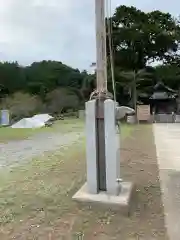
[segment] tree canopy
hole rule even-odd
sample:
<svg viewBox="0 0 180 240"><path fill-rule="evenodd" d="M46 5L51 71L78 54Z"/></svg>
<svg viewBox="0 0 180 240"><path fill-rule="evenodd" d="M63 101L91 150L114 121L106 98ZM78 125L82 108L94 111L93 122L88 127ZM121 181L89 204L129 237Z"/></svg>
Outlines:
<svg viewBox="0 0 180 240"><path fill-rule="evenodd" d="M175 19L168 13L163 13L159 11L155 11L146 13L133 7L120 6L116 10L111 20L112 22L113 48L115 55L115 65L120 66L127 69L141 69L145 67L148 63L154 61L161 60L166 63L172 60L176 57L179 48L180 38L180 27L179 22Z"/></svg>
<svg viewBox="0 0 180 240"><path fill-rule="evenodd" d="M177 88L179 85L178 78L179 80L179 71L180 64L179 57L180 35L180 27L179 20L174 18L170 13L165 13L158 11L159 10L146 13L134 7L121 6L116 8L114 15L108 20L111 22L112 31L112 45L114 57L114 68L117 91L117 98L122 100L121 98L122 94L126 95L127 90L130 82L132 86L132 71L138 78L138 72L147 69L151 71L151 80L145 76L138 85L138 92L149 91L156 82L160 80L165 81L165 83L171 87ZM147 67L154 62L158 62L161 61L161 66L151 67L151 70ZM110 51L107 47L108 61L109 63L109 57ZM167 71L169 77L165 76L165 71ZM108 81L112 81L110 77ZM121 91L121 96L118 95ZM109 40L107 36L107 42ZM123 73L127 72L127 74Z"/></svg>

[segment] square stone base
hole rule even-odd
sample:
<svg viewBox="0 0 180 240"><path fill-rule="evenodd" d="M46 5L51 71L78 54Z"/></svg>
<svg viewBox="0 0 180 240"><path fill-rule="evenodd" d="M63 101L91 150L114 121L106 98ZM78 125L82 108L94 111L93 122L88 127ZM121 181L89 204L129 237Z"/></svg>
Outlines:
<svg viewBox="0 0 180 240"><path fill-rule="evenodd" d="M119 211L125 215L129 215L131 212L136 200L135 199L135 194L136 190L134 184L130 182L122 182L121 185L121 191L119 195L117 196L111 196L109 195L105 192L100 192L97 194L92 194L88 193L87 184L87 183L84 184L77 193L73 196L73 200L77 201L77 202L96 207L105 207L111 210Z"/></svg>

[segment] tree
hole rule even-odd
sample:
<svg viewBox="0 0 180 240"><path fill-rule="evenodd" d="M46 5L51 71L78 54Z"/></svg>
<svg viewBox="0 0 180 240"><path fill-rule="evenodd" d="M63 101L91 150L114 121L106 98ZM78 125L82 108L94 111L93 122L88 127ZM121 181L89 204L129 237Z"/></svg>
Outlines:
<svg viewBox="0 0 180 240"><path fill-rule="evenodd" d="M173 17L168 13L163 13L159 11L155 11L147 13L145 13L133 7L120 6L116 10L114 15L112 18L113 47L115 55L115 65L122 66L123 68L136 70L141 69L145 67L149 61L153 61L157 60L168 61L177 53L179 47L180 39L180 26L177 20L173 19Z"/></svg>
<svg viewBox="0 0 180 240"><path fill-rule="evenodd" d="M46 95L46 104L47 108L50 113L60 113L64 110L68 109L72 109L77 110L79 104L79 100L77 96L77 95L74 94L74 92L69 90L70 89L62 88L58 88L50 92Z"/></svg>
<svg viewBox="0 0 180 240"><path fill-rule="evenodd" d="M153 73L151 68L145 68L147 69L142 69L136 72L135 71L121 72L120 75L126 80L124 83L126 87L127 88L131 98L133 108L135 109L135 112L137 112L137 102L139 94L142 93L146 92L151 89L152 85L153 77ZM143 85L142 83L143 81Z"/></svg>
<svg viewBox="0 0 180 240"><path fill-rule="evenodd" d="M54 61L43 61L39 62L35 62L30 65L26 67L19 66L17 62L13 63L0 63L0 99L1 103L4 102L4 99L10 99L11 104L17 108L20 108L21 106L17 104L17 98L19 103L22 96L22 101L28 100L26 102L30 102L26 96L26 93L33 97L34 95L39 96L42 102L45 103L42 108L46 109L46 104L57 110L63 106L63 108L67 108L71 107L74 109L84 105L84 101L89 98L93 82L93 77L85 71L81 72L77 69L74 69L60 62ZM21 92L17 94L18 97L13 97L15 92Z"/></svg>
<svg viewBox="0 0 180 240"><path fill-rule="evenodd" d="M0 63L0 84L2 92L8 94L12 94L17 91L18 91L23 88L24 90L26 86L26 80L25 75L24 68L19 66L17 62L10 63L8 62L3 62L5 63Z"/></svg>
<svg viewBox="0 0 180 240"><path fill-rule="evenodd" d="M180 87L180 67L175 63L170 63L172 64L160 65L155 68L155 75L156 81L161 81L166 85L173 89L179 89Z"/></svg>
<svg viewBox="0 0 180 240"><path fill-rule="evenodd" d="M123 71L132 71L135 76L137 76L139 70L146 68L149 63L151 62L160 60L164 62L170 62L174 61L177 57L180 40L180 27L179 22L175 19L168 13L163 13L159 11L155 11L146 13L133 7L121 6L116 9L116 10L113 16L110 20L112 23L112 38L114 58L116 87L116 90L123 94L124 84L125 86L124 79L125 80L121 73ZM109 48L107 43L108 63L109 61ZM141 85L143 85L143 81L141 81ZM121 95L118 92L117 95ZM108 37L107 42L108 44Z"/></svg>
<svg viewBox="0 0 180 240"><path fill-rule="evenodd" d="M28 87L29 85L31 91L39 91L39 93L41 88L43 84L43 86L47 92L52 90L59 86L66 87L66 86L79 88L82 84L83 78L79 70L71 68L65 65L60 62L52 61L43 61L38 63L34 63L29 67L27 68L26 73L28 83Z"/></svg>
<svg viewBox="0 0 180 240"><path fill-rule="evenodd" d="M88 100L89 97L91 93L95 88L96 84L96 75L94 74L90 74L84 73L83 81L81 87L81 91L84 98L84 100Z"/></svg>

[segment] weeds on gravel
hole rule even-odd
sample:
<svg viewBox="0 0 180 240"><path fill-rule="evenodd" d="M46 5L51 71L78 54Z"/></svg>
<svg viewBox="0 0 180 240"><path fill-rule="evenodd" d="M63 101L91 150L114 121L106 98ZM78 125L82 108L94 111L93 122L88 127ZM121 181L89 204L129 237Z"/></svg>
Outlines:
<svg viewBox="0 0 180 240"><path fill-rule="evenodd" d="M81 173L79 179L73 179L77 173L76 171L81 163L81 157L84 152L84 142L81 141L71 147L70 151L65 148L55 152L46 153L44 157L34 158L31 162L12 169L11 170L7 169L2 172L0 176L0 223L4 224L20 220L30 216L34 216L39 213L46 211L49 213L56 213L60 214L68 203L69 195L74 186L82 177L83 173Z"/></svg>

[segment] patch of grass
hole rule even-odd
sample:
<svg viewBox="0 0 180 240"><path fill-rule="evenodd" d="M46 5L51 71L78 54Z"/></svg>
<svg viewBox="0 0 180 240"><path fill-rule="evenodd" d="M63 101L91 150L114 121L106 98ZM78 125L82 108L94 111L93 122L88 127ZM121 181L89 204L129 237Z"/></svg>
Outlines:
<svg viewBox="0 0 180 240"><path fill-rule="evenodd" d="M134 125L122 124L120 126L120 136L122 136L122 138L128 137L131 133L134 128Z"/></svg>
<svg viewBox="0 0 180 240"><path fill-rule="evenodd" d="M20 140L25 139L39 133L47 132L56 132L58 131L63 133L68 132L75 131L82 128L83 126L83 121L78 119L64 119L66 120L61 120L57 121L50 127L46 127L35 129L14 129L10 127L0 127L0 142L6 142L12 140Z"/></svg>
<svg viewBox="0 0 180 240"><path fill-rule="evenodd" d="M85 179L86 166L85 161L85 146L84 139L80 139L82 140L68 148L64 148L57 151L47 153L42 157L35 158L30 162L14 168L12 169L4 169L0 171L0 239L9 239L15 236L19 240L22 233L25 238L23 239L46 239L48 229L58 227L58 231L53 239L73 239L72 235L76 240L78 235L85 231L90 224L94 225L94 217L99 221L108 222L110 217L108 213L103 212L99 212L95 217L92 212L83 211L77 208L77 206L72 200L72 196L79 187L84 183ZM122 133L121 137L124 138L128 136L132 130L131 126L126 125L122 127ZM70 236L70 238L62 238L65 236ZM59 125L56 125L57 129L59 129ZM79 123L80 128L82 123Z"/></svg>
<svg viewBox="0 0 180 240"><path fill-rule="evenodd" d="M3 143L10 141L26 139L35 135L36 134L44 133L57 132L65 133L69 132L76 131L80 130L84 128L84 121L79 119L73 118L72 119L68 119L56 121L51 127L45 127L37 129L14 129L10 127L0 127L0 142L4 142ZM132 125L122 124L123 127L121 127L122 131L122 135L123 134L127 136L131 131L133 127Z"/></svg>

